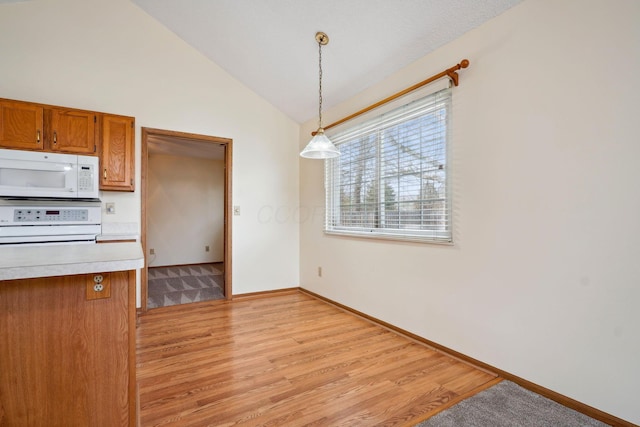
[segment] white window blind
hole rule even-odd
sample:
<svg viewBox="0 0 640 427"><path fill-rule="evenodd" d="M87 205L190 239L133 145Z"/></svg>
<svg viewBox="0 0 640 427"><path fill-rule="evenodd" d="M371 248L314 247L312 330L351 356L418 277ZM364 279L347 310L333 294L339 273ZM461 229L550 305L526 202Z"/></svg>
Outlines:
<svg viewBox="0 0 640 427"><path fill-rule="evenodd" d="M449 125L451 106L451 89L447 88L402 106L331 136L331 139L341 152L341 156L325 161L326 212L325 233L434 242L451 242L451 203L449 193L448 141L450 132Z"/></svg>

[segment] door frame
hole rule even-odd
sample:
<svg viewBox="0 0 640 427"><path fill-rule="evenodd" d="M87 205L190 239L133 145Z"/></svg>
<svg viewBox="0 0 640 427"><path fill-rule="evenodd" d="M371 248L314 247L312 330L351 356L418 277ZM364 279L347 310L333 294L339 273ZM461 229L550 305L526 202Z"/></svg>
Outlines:
<svg viewBox="0 0 640 427"><path fill-rule="evenodd" d="M141 309L143 313L147 311L148 295L148 265L147 242L147 226L148 162L149 153L148 148L149 137L167 137L205 143L214 143L223 146L225 150L224 161L224 265L224 292L226 300L232 300L232 196L232 139L205 135L159 129L142 127L141 132L141 241L145 261L144 266L141 270Z"/></svg>

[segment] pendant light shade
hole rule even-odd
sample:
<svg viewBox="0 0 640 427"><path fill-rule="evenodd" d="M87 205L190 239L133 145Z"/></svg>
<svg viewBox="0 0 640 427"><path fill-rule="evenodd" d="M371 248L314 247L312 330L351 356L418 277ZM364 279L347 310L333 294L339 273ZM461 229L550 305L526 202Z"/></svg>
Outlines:
<svg viewBox="0 0 640 427"><path fill-rule="evenodd" d="M324 129L319 128L316 133L306 147L300 154L303 157L313 159L326 159L336 157L340 154L338 150L324 133Z"/></svg>
<svg viewBox="0 0 640 427"><path fill-rule="evenodd" d="M322 46L328 44L329 40L328 36L322 32L318 32L315 37L319 48L319 112L318 129L311 140L300 154L301 157L313 159L326 159L336 157L340 155L339 151L325 134L322 125Z"/></svg>

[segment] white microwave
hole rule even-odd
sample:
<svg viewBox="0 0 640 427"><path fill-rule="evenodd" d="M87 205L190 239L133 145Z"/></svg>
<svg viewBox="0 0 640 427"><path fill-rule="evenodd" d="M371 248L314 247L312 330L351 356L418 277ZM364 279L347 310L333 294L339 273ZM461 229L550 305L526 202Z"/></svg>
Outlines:
<svg viewBox="0 0 640 427"><path fill-rule="evenodd" d="M38 197L76 199L97 199L99 195L98 157L90 156L5 149L0 149L0 196L33 198Z"/></svg>

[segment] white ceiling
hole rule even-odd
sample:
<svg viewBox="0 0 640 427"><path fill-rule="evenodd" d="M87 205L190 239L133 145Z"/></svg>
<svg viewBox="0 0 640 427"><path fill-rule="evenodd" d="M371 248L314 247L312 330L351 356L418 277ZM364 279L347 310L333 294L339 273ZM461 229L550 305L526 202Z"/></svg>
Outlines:
<svg viewBox="0 0 640 427"><path fill-rule="evenodd" d="M517 4L521 0L227 0L131 0L136 4L245 85L300 124L318 116L318 46L314 36L317 31L325 31L331 42L323 48L323 108L329 108L349 98L423 56ZM454 64L440 64L445 68Z"/></svg>

